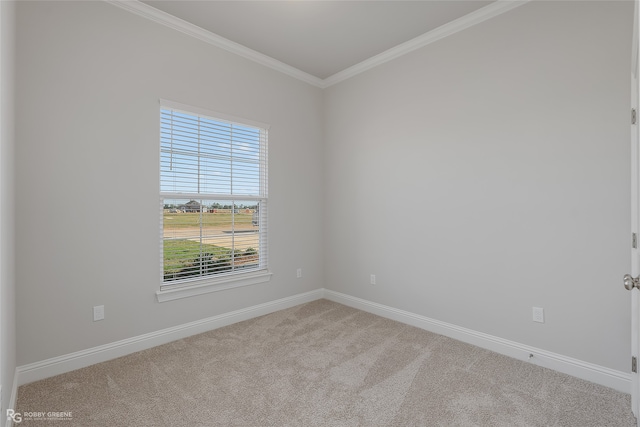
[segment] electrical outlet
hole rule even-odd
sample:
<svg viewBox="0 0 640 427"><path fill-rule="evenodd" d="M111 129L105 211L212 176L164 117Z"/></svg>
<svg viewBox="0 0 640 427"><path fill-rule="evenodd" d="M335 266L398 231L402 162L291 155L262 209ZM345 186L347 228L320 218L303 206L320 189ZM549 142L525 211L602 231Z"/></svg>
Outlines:
<svg viewBox="0 0 640 427"><path fill-rule="evenodd" d="M535 307L533 307L533 321L535 322L544 323L544 312L543 308Z"/></svg>
<svg viewBox="0 0 640 427"><path fill-rule="evenodd" d="M298 268L296 274L297 278L301 278L302 276L302 269L300 268Z"/></svg>
<svg viewBox="0 0 640 427"><path fill-rule="evenodd" d="M105 312L104 305L99 305L101 306L94 306L93 309L93 320L96 321L103 320L105 317Z"/></svg>
<svg viewBox="0 0 640 427"><path fill-rule="evenodd" d="M370 277L370 283L373 285L377 284L376 283L376 278L375 274L371 274Z"/></svg>

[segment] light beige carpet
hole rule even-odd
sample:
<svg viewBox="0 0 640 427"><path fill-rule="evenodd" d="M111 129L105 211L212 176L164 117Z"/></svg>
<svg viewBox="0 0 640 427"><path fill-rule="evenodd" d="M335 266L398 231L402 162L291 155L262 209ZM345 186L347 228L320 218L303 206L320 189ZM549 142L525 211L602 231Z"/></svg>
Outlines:
<svg viewBox="0 0 640 427"><path fill-rule="evenodd" d="M269 426L633 426L629 395L393 321L325 300L319 300L27 385L19 387L17 412L72 412L70 420L24 420L19 426Z"/></svg>

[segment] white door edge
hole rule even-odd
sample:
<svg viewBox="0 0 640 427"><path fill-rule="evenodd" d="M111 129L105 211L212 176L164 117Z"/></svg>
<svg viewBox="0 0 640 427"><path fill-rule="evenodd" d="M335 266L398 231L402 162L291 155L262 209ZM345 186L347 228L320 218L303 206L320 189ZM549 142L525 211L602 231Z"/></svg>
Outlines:
<svg viewBox="0 0 640 427"><path fill-rule="evenodd" d="M630 129L631 157L631 231L637 235L640 227L640 150L638 142L639 137L637 119L634 125L629 116ZM638 55L638 48L640 44L640 38L638 27L640 10L638 0L634 0L634 15L631 72L631 109L638 112L638 102L640 97L638 79L639 70ZM631 300L631 356L637 358L640 354L640 315L639 292L636 288L630 292ZM632 373L631 401L632 411L638 421L638 427L640 427L640 378L638 373ZM631 247L631 275L635 277L640 274L640 253L638 249Z"/></svg>

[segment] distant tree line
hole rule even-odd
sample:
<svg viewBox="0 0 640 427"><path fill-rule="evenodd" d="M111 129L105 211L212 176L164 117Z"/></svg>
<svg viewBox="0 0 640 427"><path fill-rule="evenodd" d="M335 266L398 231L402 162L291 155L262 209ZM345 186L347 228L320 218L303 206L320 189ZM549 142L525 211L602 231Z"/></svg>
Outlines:
<svg viewBox="0 0 640 427"><path fill-rule="evenodd" d="M258 204L252 205L237 204L231 205L224 205L217 202L208 206L202 205L205 207L212 209L247 209L258 210ZM164 209L178 209L183 205L169 204L164 204Z"/></svg>

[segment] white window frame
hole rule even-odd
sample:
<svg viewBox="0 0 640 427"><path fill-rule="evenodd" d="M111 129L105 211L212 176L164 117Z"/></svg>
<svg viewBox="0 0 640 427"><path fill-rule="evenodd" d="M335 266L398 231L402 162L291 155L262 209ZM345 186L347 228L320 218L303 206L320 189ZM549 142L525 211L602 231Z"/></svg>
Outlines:
<svg viewBox="0 0 640 427"><path fill-rule="evenodd" d="M196 107L160 99L159 120L162 110L171 110L195 116L209 118L217 121L259 128L265 132L263 144L261 144L262 167L261 174L261 194L252 196L228 194L190 193L173 193L160 191L160 289L156 292L157 302L162 302L204 294L238 287L252 285L269 281L272 274L268 267L267 220L268 212L267 175L267 137L269 125L223 114ZM164 281L164 253L163 249L164 235L163 213L165 199L187 199L210 200L214 199L229 200L251 200L260 203L260 211L258 216L260 240L259 247L259 267L246 272L242 270L170 281ZM160 169L159 174L159 182L163 177Z"/></svg>

